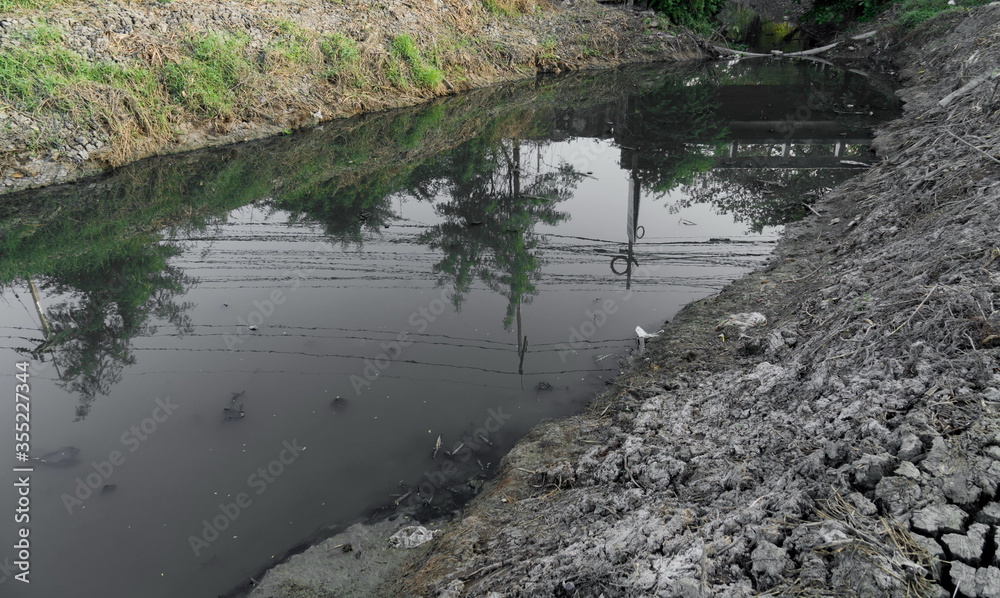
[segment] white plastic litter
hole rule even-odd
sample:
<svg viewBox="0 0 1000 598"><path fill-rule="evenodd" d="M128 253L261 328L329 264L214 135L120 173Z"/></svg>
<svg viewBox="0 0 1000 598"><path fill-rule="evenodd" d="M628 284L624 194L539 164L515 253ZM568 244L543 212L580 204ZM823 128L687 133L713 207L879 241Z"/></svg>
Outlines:
<svg viewBox="0 0 1000 598"><path fill-rule="evenodd" d="M750 312L748 313L740 313L731 315L719 325L718 329L728 326L734 326L740 329L740 333L751 327L763 325L767 323L767 319L764 314L757 312Z"/></svg>
<svg viewBox="0 0 1000 598"><path fill-rule="evenodd" d="M389 541L392 546L396 548L415 548L433 539L435 533L422 526L408 526L401 529L390 537Z"/></svg>
<svg viewBox="0 0 1000 598"><path fill-rule="evenodd" d="M638 326L635 328L638 338L643 339L658 337L661 332L662 334L662 330L655 333L647 333L642 327Z"/></svg>

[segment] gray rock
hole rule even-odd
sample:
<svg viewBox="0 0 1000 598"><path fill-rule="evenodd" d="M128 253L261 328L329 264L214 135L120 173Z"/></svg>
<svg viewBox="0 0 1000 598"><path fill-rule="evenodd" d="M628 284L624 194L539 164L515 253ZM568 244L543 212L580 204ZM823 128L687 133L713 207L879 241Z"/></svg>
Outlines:
<svg viewBox="0 0 1000 598"><path fill-rule="evenodd" d="M911 522L913 529L926 535L936 535L940 533L956 533L964 531L964 524L967 514L957 506L949 504L942 505L931 505L914 513Z"/></svg>
<svg viewBox="0 0 1000 598"><path fill-rule="evenodd" d="M931 448L928 452L927 456L921 463L921 467L933 476L944 476L955 472L957 468L948 446L947 441L942 437L938 436L933 439Z"/></svg>
<svg viewBox="0 0 1000 598"><path fill-rule="evenodd" d="M952 584L960 588L965 596L978 596L982 595L976 590L976 569L960 562L956 562L951 565L950 576Z"/></svg>
<svg viewBox="0 0 1000 598"><path fill-rule="evenodd" d="M912 462L923 453L923 446L919 438L915 435L911 433L905 435L902 439L900 448L896 456L902 461L908 461Z"/></svg>
<svg viewBox="0 0 1000 598"><path fill-rule="evenodd" d="M986 504L980 512L975 515L975 521L991 525L994 525L1000 522L1000 502L991 502Z"/></svg>
<svg viewBox="0 0 1000 598"><path fill-rule="evenodd" d="M893 516L901 515L911 510L921 497L921 490L919 484L911 479L899 476L888 476L879 481L875 489L875 497L877 502L882 505L886 512ZM911 467L915 467L911 464L907 463Z"/></svg>
<svg viewBox="0 0 1000 598"><path fill-rule="evenodd" d="M912 463L908 461L902 461L895 471L895 475L902 476L919 481L921 475L919 469Z"/></svg>
<svg viewBox="0 0 1000 598"><path fill-rule="evenodd" d="M852 492L846 497L849 503L853 505L861 514L868 516L874 516L878 513L878 509L874 502L873 502L860 493L856 492Z"/></svg>
<svg viewBox="0 0 1000 598"><path fill-rule="evenodd" d="M751 555L753 563L752 570L769 588L777 580L781 578L785 571L790 571L794 569L794 564L788 556L786 551L772 543L765 540L760 542Z"/></svg>
<svg viewBox="0 0 1000 598"><path fill-rule="evenodd" d="M985 492L991 497L997 496L997 489L1000 484L1000 462L984 457L978 460L976 467L981 470L981 474L978 480L979 485L983 487Z"/></svg>
<svg viewBox="0 0 1000 598"><path fill-rule="evenodd" d="M854 480L857 485L867 489L873 489L883 477L887 473L893 470L897 460L892 456L886 453L876 455L867 454L853 464L854 474Z"/></svg>
<svg viewBox="0 0 1000 598"><path fill-rule="evenodd" d="M997 567L979 568L976 575L977 583L981 584L981 595L985 598L996 598L1000 597L1000 571Z"/></svg>
<svg viewBox="0 0 1000 598"><path fill-rule="evenodd" d="M944 494L950 501L962 506L967 507L973 506L978 503L984 489L977 484L977 472L973 471L967 462L963 461L961 470L945 478L942 488Z"/></svg>
<svg viewBox="0 0 1000 598"><path fill-rule="evenodd" d="M963 563L957 562L952 565L950 576L952 581L960 590L963 595L978 598L1000 598L1000 569L994 567L975 569Z"/></svg>
<svg viewBox="0 0 1000 598"><path fill-rule="evenodd" d="M970 565L978 565L982 557L986 537L989 531L989 527L981 523L977 523L970 526L967 534L946 534L942 535L942 541L948 548L954 557Z"/></svg>

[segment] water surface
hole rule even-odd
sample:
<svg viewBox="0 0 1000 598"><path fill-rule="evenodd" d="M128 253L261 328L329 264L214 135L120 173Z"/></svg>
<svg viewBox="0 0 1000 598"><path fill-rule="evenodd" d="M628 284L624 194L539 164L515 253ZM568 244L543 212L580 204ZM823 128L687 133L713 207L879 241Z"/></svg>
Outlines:
<svg viewBox="0 0 1000 598"><path fill-rule="evenodd" d="M0 220L1 348L13 396L17 361L30 363L31 431L31 479L31 585L20 584L1 569L3 596L214 596L229 591L317 532L341 528L373 512L419 506L426 515L447 511L472 493L468 480L493 472L500 456L538 420L576 413L617 373L618 360L636 345L636 326L653 333L686 303L716 291L766 258L783 223L803 216L812 197L870 163L871 127L897 109L890 91L820 62L743 63L635 68L504 86L405 110L336 122L297 135L139 163L102 179L5 198ZM15 513L14 473L7 470L0 512ZM21 526L3 515L3 538L13 538ZM14 447L12 425L0 430L0 447ZM17 555L8 547L0 555L12 564ZM33 285L46 323L34 305ZM12 400L3 419L13 421Z"/></svg>

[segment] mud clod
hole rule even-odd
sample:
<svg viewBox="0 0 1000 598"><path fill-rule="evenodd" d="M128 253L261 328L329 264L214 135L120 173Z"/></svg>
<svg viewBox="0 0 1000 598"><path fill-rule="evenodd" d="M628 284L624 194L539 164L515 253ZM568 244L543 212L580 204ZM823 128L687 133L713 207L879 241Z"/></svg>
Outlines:
<svg viewBox="0 0 1000 598"><path fill-rule="evenodd" d="M914 530L927 535L934 536L944 533L958 533L965 530L964 523L969 515L956 506L949 504L936 504L916 511L912 517L912 525Z"/></svg>
<svg viewBox="0 0 1000 598"><path fill-rule="evenodd" d="M970 565L978 565L983 554L986 538L990 530L988 526L981 524L973 524L966 534L944 534L940 539L954 557Z"/></svg>

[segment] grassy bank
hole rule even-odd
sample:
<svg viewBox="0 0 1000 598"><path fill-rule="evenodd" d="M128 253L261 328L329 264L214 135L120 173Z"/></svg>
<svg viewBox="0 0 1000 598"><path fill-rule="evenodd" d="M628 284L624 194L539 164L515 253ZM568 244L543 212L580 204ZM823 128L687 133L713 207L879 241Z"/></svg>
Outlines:
<svg viewBox="0 0 1000 598"><path fill-rule="evenodd" d="M804 20L819 26L844 26L855 22L862 23L870 21L885 13L889 13L888 23L904 30L909 30L939 15L965 12L975 7L988 4L993 0L957 0L953 6L942 0L817 0L809 11L805 13Z"/></svg>
<svg viewBox="0 0 1000 598"><path fill-rule="evenodd" d="M260 137L339 117L404 105L538 72L555 72L628 62L699 56L695 43L664 32L661 25L629 12L585 2L559 8L543 0L487 0L470 4L450 0L437 4L410 5L398 0L371 2L347 0L333 4L312 0L302 2L249 0L238 4L184 0L156 2L117 0L95 4L75 0L0 0L0 117L0 192L65 180L150 155Z"/></svg>

